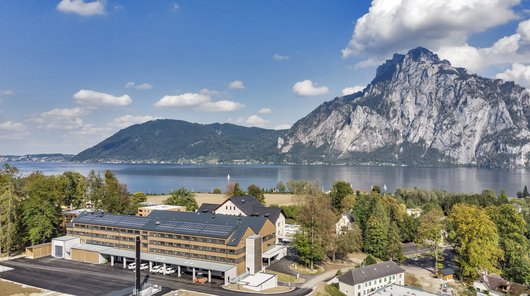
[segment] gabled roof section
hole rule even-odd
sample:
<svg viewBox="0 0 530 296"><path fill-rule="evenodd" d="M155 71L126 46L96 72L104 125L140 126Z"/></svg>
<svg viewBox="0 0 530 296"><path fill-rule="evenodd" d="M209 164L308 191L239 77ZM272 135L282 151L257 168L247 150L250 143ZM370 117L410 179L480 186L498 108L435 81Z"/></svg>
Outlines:
<svg viewBox="0 0 530 296"><path fill-rule="evenodd" d="M364 283L373 280L387 276L401 273L406 272L395 263L396 262L391 261L387 261L380 263L376 264L353 269L345 273L337 279L342 282L351 286Z"/></svg>
<svg viewBox="0 0 530 296"><path fill-rule="evenodd" d="M279 216L282 211L281 208L266 207L253 196L247 195L245 196L235 196L228 199L222 204L215 209L222 207L226 202L230 201L238 208L247 216L259 216L267 218L275 224Z"/></svg>
<svg viewBox="0 0 530 296"><path fill-rule="evenodd" d="M203 213L211 213L215 211L215 210L221 206L221 204L205 203L203 203L197 210L196 212Z"/></svg>

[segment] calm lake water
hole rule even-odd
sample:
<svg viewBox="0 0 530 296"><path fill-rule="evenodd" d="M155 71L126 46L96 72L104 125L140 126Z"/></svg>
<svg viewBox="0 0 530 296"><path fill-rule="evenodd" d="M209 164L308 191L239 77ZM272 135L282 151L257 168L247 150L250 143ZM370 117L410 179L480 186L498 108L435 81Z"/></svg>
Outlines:
<svg viewBox="0 0 530 296"><path fill-rule="evenodd" d="M467 168L428 168L394 167L338 166L299 166L277 165L174 165L152 164L90 164L68 163L15 162L11 164L18 168L25 175L37 170L49 175L62 173L66 171L76 171L86 176L91 169L102 172L108 168L115 173L121 182L127 184L128 190L132 192L141 191L148 193L165 193L180 187L184 187L197 192L209 192L217 187L225 190L227 182L227 175L230 175L230 181L240 183L244 189L251 184L256 184L265 188L273 188L279 181L300 180L318 181L325 190L329 190L335 180L344 180L351 183L354 188L367 189L376 184L382 186L386 184L389 192L394 192L396 188L411 187L419 187L429 189L441 189L453 192L479 192L487 188L497 190L504 189L512 196L526 185L530 185L530 170L522 169L489 169Z"/></svg>

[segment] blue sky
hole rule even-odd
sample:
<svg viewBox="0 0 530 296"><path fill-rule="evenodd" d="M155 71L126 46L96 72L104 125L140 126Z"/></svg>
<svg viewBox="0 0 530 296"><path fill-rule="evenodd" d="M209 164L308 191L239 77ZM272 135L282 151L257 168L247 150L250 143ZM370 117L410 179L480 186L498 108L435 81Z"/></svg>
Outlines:
<svg viewBox="0 0 530 296"><path fill-rule="evenodd" d="M361 1L357 0L207 1L123 1L64 0L26 1L7 0L0 3L0 154L51 153L77 153L95 144L124 127L156 118L169 118L201 123L223 122L268 128L287 128L323 102L365 86L373 78L376 66L396 52L403 52L420 45L431 49L458 66L464 66L482 75L516 81L530 87L530 3L525 0L387 0Z"/></svg>

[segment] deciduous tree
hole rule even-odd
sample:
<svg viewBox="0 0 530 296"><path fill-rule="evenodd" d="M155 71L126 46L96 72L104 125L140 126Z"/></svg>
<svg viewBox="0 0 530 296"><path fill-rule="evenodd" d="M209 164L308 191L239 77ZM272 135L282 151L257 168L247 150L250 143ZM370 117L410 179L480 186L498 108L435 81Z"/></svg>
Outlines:
<svg viewBox="0 0 530 296"><path fill-rule="evenodd" d="M443 242L443 232L445 228L444 221L444 217L443 212L439 209L434 208L430 211L425 213L421 216L418 228L417 239L417 243L421 246L428 247L430 254L435 260L434 269L434 273L437 274L438 268L438 261L440 256L441 246Z"/></svg>
<svg viewBox="0 0 530 296"><path fill-rule="evenodd" d="M187 211L194 211L198 209L198 205L195 198L195 194L185 188L179 188L171 193L171 196L166 200L166 204L173 205L181 206L185 206Z"/></svg>
<svg viewBox="0 0 530 296"><path fill-rule="evenodd" d="M255 198L263 204L265 203L265 196L263 191L261 188L254 184L252 184L248 186L247 191L248 195L254 196Z"/></svg>
<svg viewBox="0 0 530 296"><path fill-rule="evenodd" d="M353 194L353 191L350 184L344 181L336 181L332 186L330 193L330 196L332 201L332 205L340 214L343 210L342 206L342 202L345 197Z"/></svg>

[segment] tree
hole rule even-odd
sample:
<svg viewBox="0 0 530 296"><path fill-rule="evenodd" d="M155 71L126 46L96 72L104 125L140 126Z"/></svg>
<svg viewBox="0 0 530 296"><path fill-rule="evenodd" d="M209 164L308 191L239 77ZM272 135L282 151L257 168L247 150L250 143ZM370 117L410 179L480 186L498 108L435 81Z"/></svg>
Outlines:
<svg viewBox="0 0 530 296"><path fill-rule="evenodd" d="M362 248L362 237L360 228L356 224L352 224L352 229L341 233L338 238L337 245L337 254L340 256L345 257L346 255L356 251L360 251Z"/></svg>
<svg viewBox="0 0 530 296"><path fill-rule="evenodd" d="M356 196L355 194L351 194L346 196L342 199L341 206L343 212L351 212L354 206L355 206Z"/></svg>
<svg viewBox="0 0 530 296"><path fill-rule="evenodd" d="M389 230L388 235L386 250L387 255L385 259L391 259L395 261L401 261L403 260L403 256L401 242L401 238L399 234L399 230L397 225L396 222L392 222Z"/></svg>
<svg viewBox="0 0 530 296"><path fill-rule="evenodd" d="M381 222L381 218L375 215L370 217L367 222L364 243L364 251L381 259L387 258L387 250L386 250L388 243L388 228L382 220Z"/></svg>
<svg viewBox="0 0 530 296"><path fill-rule="evenodd" d="M93 170L91 170L88 175L87 179L88 199L91 205L92 209L96 210L100 209L102 201L104 198L104 184L99 173L97 173Z"/></svg>
<svg viewBox="0 0 530 296"><path fill-rule="evenodd" d="M526 236L526 222L513 205L509 204L503 204L499 206L491 206L486 209L489 215L498 228L499 238L499 245L504 254L503 267L503 275L509 280L521 283L530 283L530 262L529 255L530 245Z"/></svg>
<svg viewBox="0 0 530 296"><path fill-rule="evenodd" d="M103 193L104 197L101 202L101 206L103 210L107 212L119 214L123 214L127 213L131 206L131 202L130 195L127 190L126 185L120 183L114 174L110 170L106 170L104 174L104 178Z"/></svg>
<svg viewBox="0 0 530 296"><path fill-rule="evenodd" d="M22 204L22 221L26 232L24 239L28 242L32 244L42 243L50 240L57 232L57 228L61 209L59 205L60 195L56 178L52 176L48 178L39 172L35 172L26 178L24 189L27 195Z"/></svg>
<svg viewBox="0 0 530 296"><path fill-rule="evenodd" d="M212 192L214 194L221 194L222 192L220 188L214 188Z"/></svg>
<svg viewBox="0 0 530 296"><path fill-rule="evenodd" d="M263 204L265 203L265 197L264 193L261 188L254 184L250 184L247 189L248 195L254 196L255 198Z"/></svg>
<svg viewBox="0 0 530 296"><path fill-rule="evenodd" d="M324 252L322 246L318 244L315 244L312 240L312 235L306 231L303 231L296 234L292 243L294 248L298 251L300 260L307 266L313 269L313 263L323 260L324 256Z"/></svg>
<svg viewBox="0 0 530 296"><path fill-rule="evenodd" d="M461 274L463 278L474 279L483 271L494 272L498 271L497 265L498 260L502 258L502 251L499 247L499 238L496 225L487 214L486 211L474 205L456 204L452 209L448 220L448 224L450 232L449 238L454 247L461 270Z"/></svg>
<svg viewBox="0 0 530 296"><path fill-rule="evenodd" d="M84 176L77 172L70 172L64 172L60 177L60 183L62 195L62 199L61 203L68 207L77 209L84 205L87 190L86 179Z"/></svg>
<svg viewBox="0 0 530 296"><path fill-rule="evenodd" d="M127 212L127 214L131 215L135 215L138 211L138 209L142 203L147 201L147 195L143 192L136 192L132 194L131 199L131 204L129 209Z"/></svg>
<svg viewBox="0 0 530 296"><path fill-rule="evenodd" d="M281 193L285 193L287 190L287 188L283 181L279 181L276 186L276 188L277 192Z"/></svg>
<svg viewBox="0 0 530 296"><path fill-rule="evenodd" d="M333 252L335 249L336 240L332 239L335 234L335 226L336 218L331 206L331 202L329 197L321 192L317 192L313 195L301 195L298 201L300 209L298 217L298 221L301 226L302 231L301 233L310 244L310 248L312 248L318 252ZM315 259L311 257L307 259L309 263L309 266L312 270Z"/></svg>
<svg viewBox="0 0 530 296"><path fill-rule="evenodd" d="M336 181L332 186L330 193L330 196L332 200L332 205L337 211L342 212L342 202L345 197L353 194L353 191L350 184L344 181Z"/></svg>
<svg viewBox="0 0 530 296"><path fill-rule="evenodd" d="M439 209L432 209L432 210L423 214L420 219L417 236L417 243L421 246L428 248L431 256L435 259L434 269L434 273L437 274L438 270L438 262L440 255L441 246L443 242L443 236L442 232L444 229L444 216L443 212Z"/></svg>
<svg viewBox="0 0 530 296"><path fill-rule="evenodd" d="M526 185L525 184L522 194L522 198L526 198L530 197L530 192L529 194L528 189Z"/></svg>
<svg viewBox="0 0 530 296"><path fill-rule="evenodd" d="M235 196L240 196L245 195L244 191L241 190L240 185L239 183L229 183L227 186L226 196L229 198Z"/></svg>
<svg viewBox="0 0 530 296"><path fill-rule="evenodd" d="M377 262L376 258L369 254L363 261L361 264L361 266L367 266L377 264Z"/></svg>
<svg viewBox="0 0 530 296"><path fill-rule="evenodd" d="M290 192L294 194L311 194L313 190L313 185L311 182L303 180L291 180L287 182L287 186Z"/></svg>
<svg viewBox="0 0 530 296"><path fill-rule="evenodd" d="M185 206L187 211L194 211L198 209L198 205L195 198L195 194L187 189L182 187L172 192L170 197L166 200L166 204L170 205Z"/></svg>
<svg viewBox="0 0 530 296"><path fill-rule="evenodd" d="M500 205L509 203L508 195L504 189L501 189L501 190L497 198L497 205Z"/></svg>
<svg viewBox="0 0 530 296"><path fill-rule="evenodd" d="M9 256L12 251L19 241L19 235L18 230L20 226L20 214L21 194L17 189L16 183L18 178L14 175L18 174L18 170L8 164L4 164L4 169L0 173L0 254L4 251Z"/></svg>
<svg viewBox="0 0 530 296"><path fill-rule="evenodd" d="M400 230L400 234L403 242L406 242L404 243L415 241L417 238L417 234L419 227L419 219L413 216L407 215L405 215L403 219L403 223L399 224Z"/></svg>

